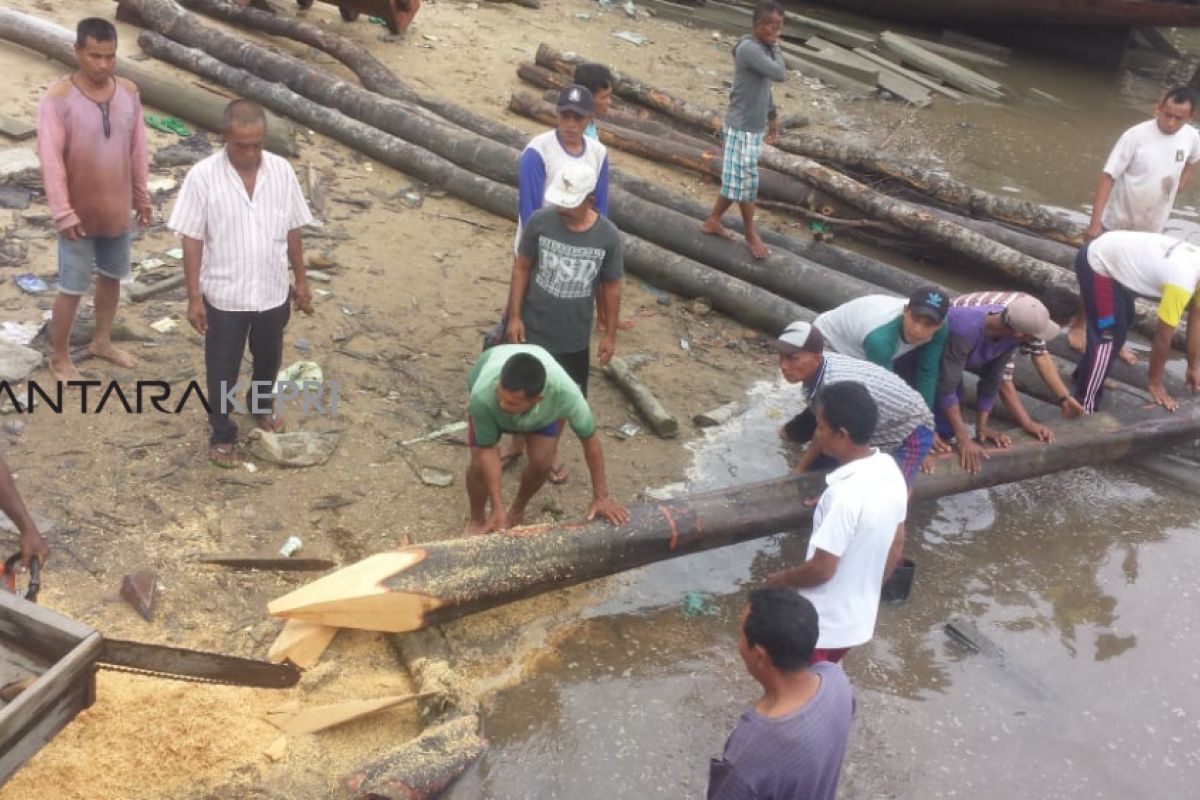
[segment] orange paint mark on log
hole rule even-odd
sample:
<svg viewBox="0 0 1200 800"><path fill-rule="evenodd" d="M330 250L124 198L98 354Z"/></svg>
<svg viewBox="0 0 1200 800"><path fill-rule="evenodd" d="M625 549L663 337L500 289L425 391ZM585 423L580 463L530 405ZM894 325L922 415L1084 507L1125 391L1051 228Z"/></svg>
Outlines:
<svg viewBox="0 0 1200 800"><path fill-rule="evenodd" d="M659 507L667 521L670 529L669 550L674 552L678 543L678 531L676 523L668 508L664 506Z"/></svg>

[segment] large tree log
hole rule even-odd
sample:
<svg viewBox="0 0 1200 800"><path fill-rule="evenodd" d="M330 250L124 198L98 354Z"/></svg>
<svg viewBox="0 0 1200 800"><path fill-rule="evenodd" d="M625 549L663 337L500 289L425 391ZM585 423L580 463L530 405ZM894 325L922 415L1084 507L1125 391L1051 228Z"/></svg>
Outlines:
<svg viewBox="0 0 1200 800"><path fill-rule="evenodd" d="M710 109L706 109L674 96L658 88L647 85L613 68L612 72L614 94L659 111L702 132L720 134L723 129L723 118L721 114ZM534 60L538 65L567 74L573 74L574 68L587 60L576 54L563 54L544 42L538 49Z"/></svg>
<svg viewBox="0 0 1200 800"><path fill-rule="evenodd" d="M1078 247L1082 242L1082 228L1064 216L1037 204L980 190L951 177L882 156L875 150L810 134L782 134L775 143L779 149L816 160L895 179L943 203L977 217L987 217L1042 233L1062 243Z"/></svg>
<svg viewBox="0 0 1200 800"><path fill-rule="evenodd" d="M909 230L966 258L968 262L998 271L1026 285L1038 289L1059 286L1075 290L1077 282L1073 275L1053 265L1033 258L942 218L938 217L908 203L891 198L810 159L786 153L770 146L765 146L761 162L788 174L801 176L814 185L843 200L856 206L876 219L882 219ZM1157 327L1157 309L1145 300L1137 300L1134 327L1144 335L1152 337ZM1173 341L1177 348L1186 350L1186 337L1181 325Z"/></svg>
<svg viewBox="0 0 1200 800"><path fill-rule="evenodd" d="M488 743L477 733L478 719L475 715L465 715L426 729L418 736L384 756L354 772L343 780L339 797L352 800L434 800L474 761L486 750Z"/></svg>
<svg viewBox="0 0 1200 800"><path fill-rule="evenodd" d="M597 127L599 135L604 144L641 157L677 166L720 179L723 167L721 151L710 144L699 148L665 138L627 129L606 119L605 123ZM791 177L767 168L760 168L759 192L762 197L797 206L818 209L828 215L860 215L856 209ZM551 126L556 123L556 113L554 107L530 93L518 91L512 94L508 108L515 113Z"/></svg>
<svg viewBox="0 0 1200 800"><path fill-rule="evenodd" d="M417 629L518 600L655 562L787 531L802 531L812 519L804 500L823 490L822 475L804 475L630 508L631 520L620 528L604 523L525 527L497 534L412 546L373 557L300 588L270 603L271 614L329 625L399 632ZM918 477L913 498L921 500L1025 479L1063 470L1122 459L1131 454L1200 432L1200 405L1191 402L1172 415L1154 408L1119 419L1105 413L1058 426L1058 442L1051 446L1020 442L1008 450L992 452L981 473L970 475L943 459L934 474Z"/></svg>
<svg viewBox="0 0 1200 800"><path fill-rule="evenodd" d="M142 100L146 105L159 109L210 131L221 132L223 113L228 101L198 87L190 86L163 76L160 71L122 57L117 63L117 74L131 81L137 86ZM77 68L78 62L74 52L74 32L11 8L0 6L0 38L19 44L72 68ZM266 147L273 152L288 156L296 155L292 123L271 114L268 121Z"/></svg>

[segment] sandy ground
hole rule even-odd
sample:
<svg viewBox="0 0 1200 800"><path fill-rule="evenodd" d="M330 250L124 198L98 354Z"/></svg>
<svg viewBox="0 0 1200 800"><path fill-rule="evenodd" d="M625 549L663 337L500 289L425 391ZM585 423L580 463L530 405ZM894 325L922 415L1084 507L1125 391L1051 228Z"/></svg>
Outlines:
<svg viewBox="0 0 1200 800"><path fill-rule="evenodd" d="M400 448L399 442L463 418L466 372L505 300L513 225L434 192L414 208L403 196L417 188L410 179L318 136L308 135L294 164L319 174L329 190L322 233L306 238L306 249L334 276L311 318L292 318L284 360L315 359L341 388L338 416L299 418L299 408L289 408L292 429L341 431L340 447L326 466L290 471L259 462L257 472L217 470L205 458L207 426L198 403L179 415L69 412L4 416L3 452L31 509L55 522L41 603L113 636L263 657L281 624L264 613L267 601L304 582L304 576L230 572L193 563L196 553L275 550L292 534L304 539L304 553L348 562L384 548L459 535L466 513L461 474L468 455L461 439ZM96 707L80 716L0 791L2 800L38 797L52 783L58 798L328 797L338 777L417 732L416 714L403 708L339 730L290 741L284 762L272 765L261 753L279 734L263 718L264 711L293 698L312 703L406 692L409 682L383 635L343 632L298 689L284 693L209 687L101 672ZM629 20L620 10L578 0L546 0L540 12L515 6L426 0L409 34L396 40L365 21L343 25L334 7L320 3L304 16L360 40L416 88L448 97L535 133L540 128L503 111L520 61L531 60L539 41L602 58L708 106L724 105L731 39L656 20ZM771 374L774 365L751 331L676 297L668 301L631 276L625 280L622 316L637 321L618 341L618 352L653 356L638 374L681 420L739 396L750 381ZM465 674L492 687L518 677L526 658L572 619L580 605L605 590L601 582L524 603L448 626ZM119 319L151 340L130 346L142 363L128 374L95 360L80 364L89 377L181 381L203 376L201 341L185 322L182 292L123 306ZM619 392L596 372L591 397L602 429L611 491L624 502L681 477L690 432L671 442L641 434L626 442L609 435L624 422L640 422ZM7 44L0 46L0 101L8 115L33 119L38 96L64 69L37 55ZM573 478L538 495L532 521L579 518L587 506L589 488L580 446L568 437L563 451ZM26 212L14 212L6 235L29 239L29 261L16 271L55 277L54 234L43 222L46 206L39 200ZM123 573L145 568L158 570L161 591L157 619L148 624L116 597ZM112 17L113 3L91 0L69 4L12 0L11 5L68 26L89 13ZM613 153L613 162L707 200L716 192L712 183ZM8 280L0 284L0 320L38 322L51 299L30 297ZM831 98L794 81L776 97L785 112L835 119ZM160 223L135 242L135 261L160 255L178 242ZM450 488L424 486L415 473L424 466L454 473ZM641 48L611 38L617 30L636 30L651 40ZM136 55L135 30L121 26L121 54ZM156 334L148 324L169 317L180 322L176 333ZM170 214L174 191L159 199L160 220ZM152 151L174 140L151 130ZM184 177L180 169L154 169L152 177ZM279 48L312 58L305 47L276 42ZM515 490L516 473L506 476L506 495Z"/></svg>

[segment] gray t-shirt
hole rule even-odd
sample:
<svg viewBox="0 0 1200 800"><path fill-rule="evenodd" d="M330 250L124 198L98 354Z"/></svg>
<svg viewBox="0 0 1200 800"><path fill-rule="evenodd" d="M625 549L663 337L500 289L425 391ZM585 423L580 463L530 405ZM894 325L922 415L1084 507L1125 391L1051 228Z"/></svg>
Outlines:
<svg viewBox="0 0 1200 800"><path fill-rule="evenodd" d="M533 260L531 280L523 303L521 316L525 326L526 342L542 346L551 353L568 354L588 349L594 316L595 297L600 283L620 280L623 275L623 260L619 230L607 219L601 216L589 230L577 233L567 230L555 208L544 208L533 214L523 228L518 254Z"/></svg>
<svg viewBox="0 0 1200 800"><path fill-rule="evenodd" d="M771 91L771 82L781 82L787 79L787 68L778 45L765 45L751 35L743 35L734 47L735 68L729 106L725 119L725 125L732 129L756 133L766 130L769 113L774 107Z"/></svg>
<svg viewBox="0 0 1200 800"><path fill-rule="evenodd" d="M803 708L784 717L768 718L751 709L745 712L726 743L723 759L712 761L707 800L834 800L849 734L853 709L852 688L842 669L834 664L822 661L811 668L822 679L818 691Z"/></svg>

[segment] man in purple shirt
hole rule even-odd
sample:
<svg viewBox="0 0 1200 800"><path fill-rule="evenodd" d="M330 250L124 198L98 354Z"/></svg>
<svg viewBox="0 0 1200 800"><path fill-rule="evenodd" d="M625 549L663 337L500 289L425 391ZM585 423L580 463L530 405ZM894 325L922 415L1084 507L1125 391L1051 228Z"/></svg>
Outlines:
<svg viewBox="0 0 1200 800"><path fill-rule="evenodd" d="M961 466L970 472L977 473L988 456L982 445L990 442L1002 448L1010 447L1011 439L1006 435L990 431L988 424L1012 352L1022 343L1036 339L1050 340L1059 334L1059 326L1051 320L1047 308L1034 297L1025 295L1004 306L952 307L947 316L948 334L943 352L938 384L935 417L938 435L948 440L957 439ZM963 372L968 370L979 375L976 432L973 438L968 431L961 410Z"/></svg>
<svg viewBox="0 0 1200 800"><path fill-rule="evenodd" d="M760 588L751 592L742 615L738 650L749 672L763 688L763 695L752 708L744 712L726 743L722 759L712 759L707 800L834 800L847 743L853 710L852 688L840 666L827 662L810 665L819 630L817 613L811 602L790 588Z"/></svg>

